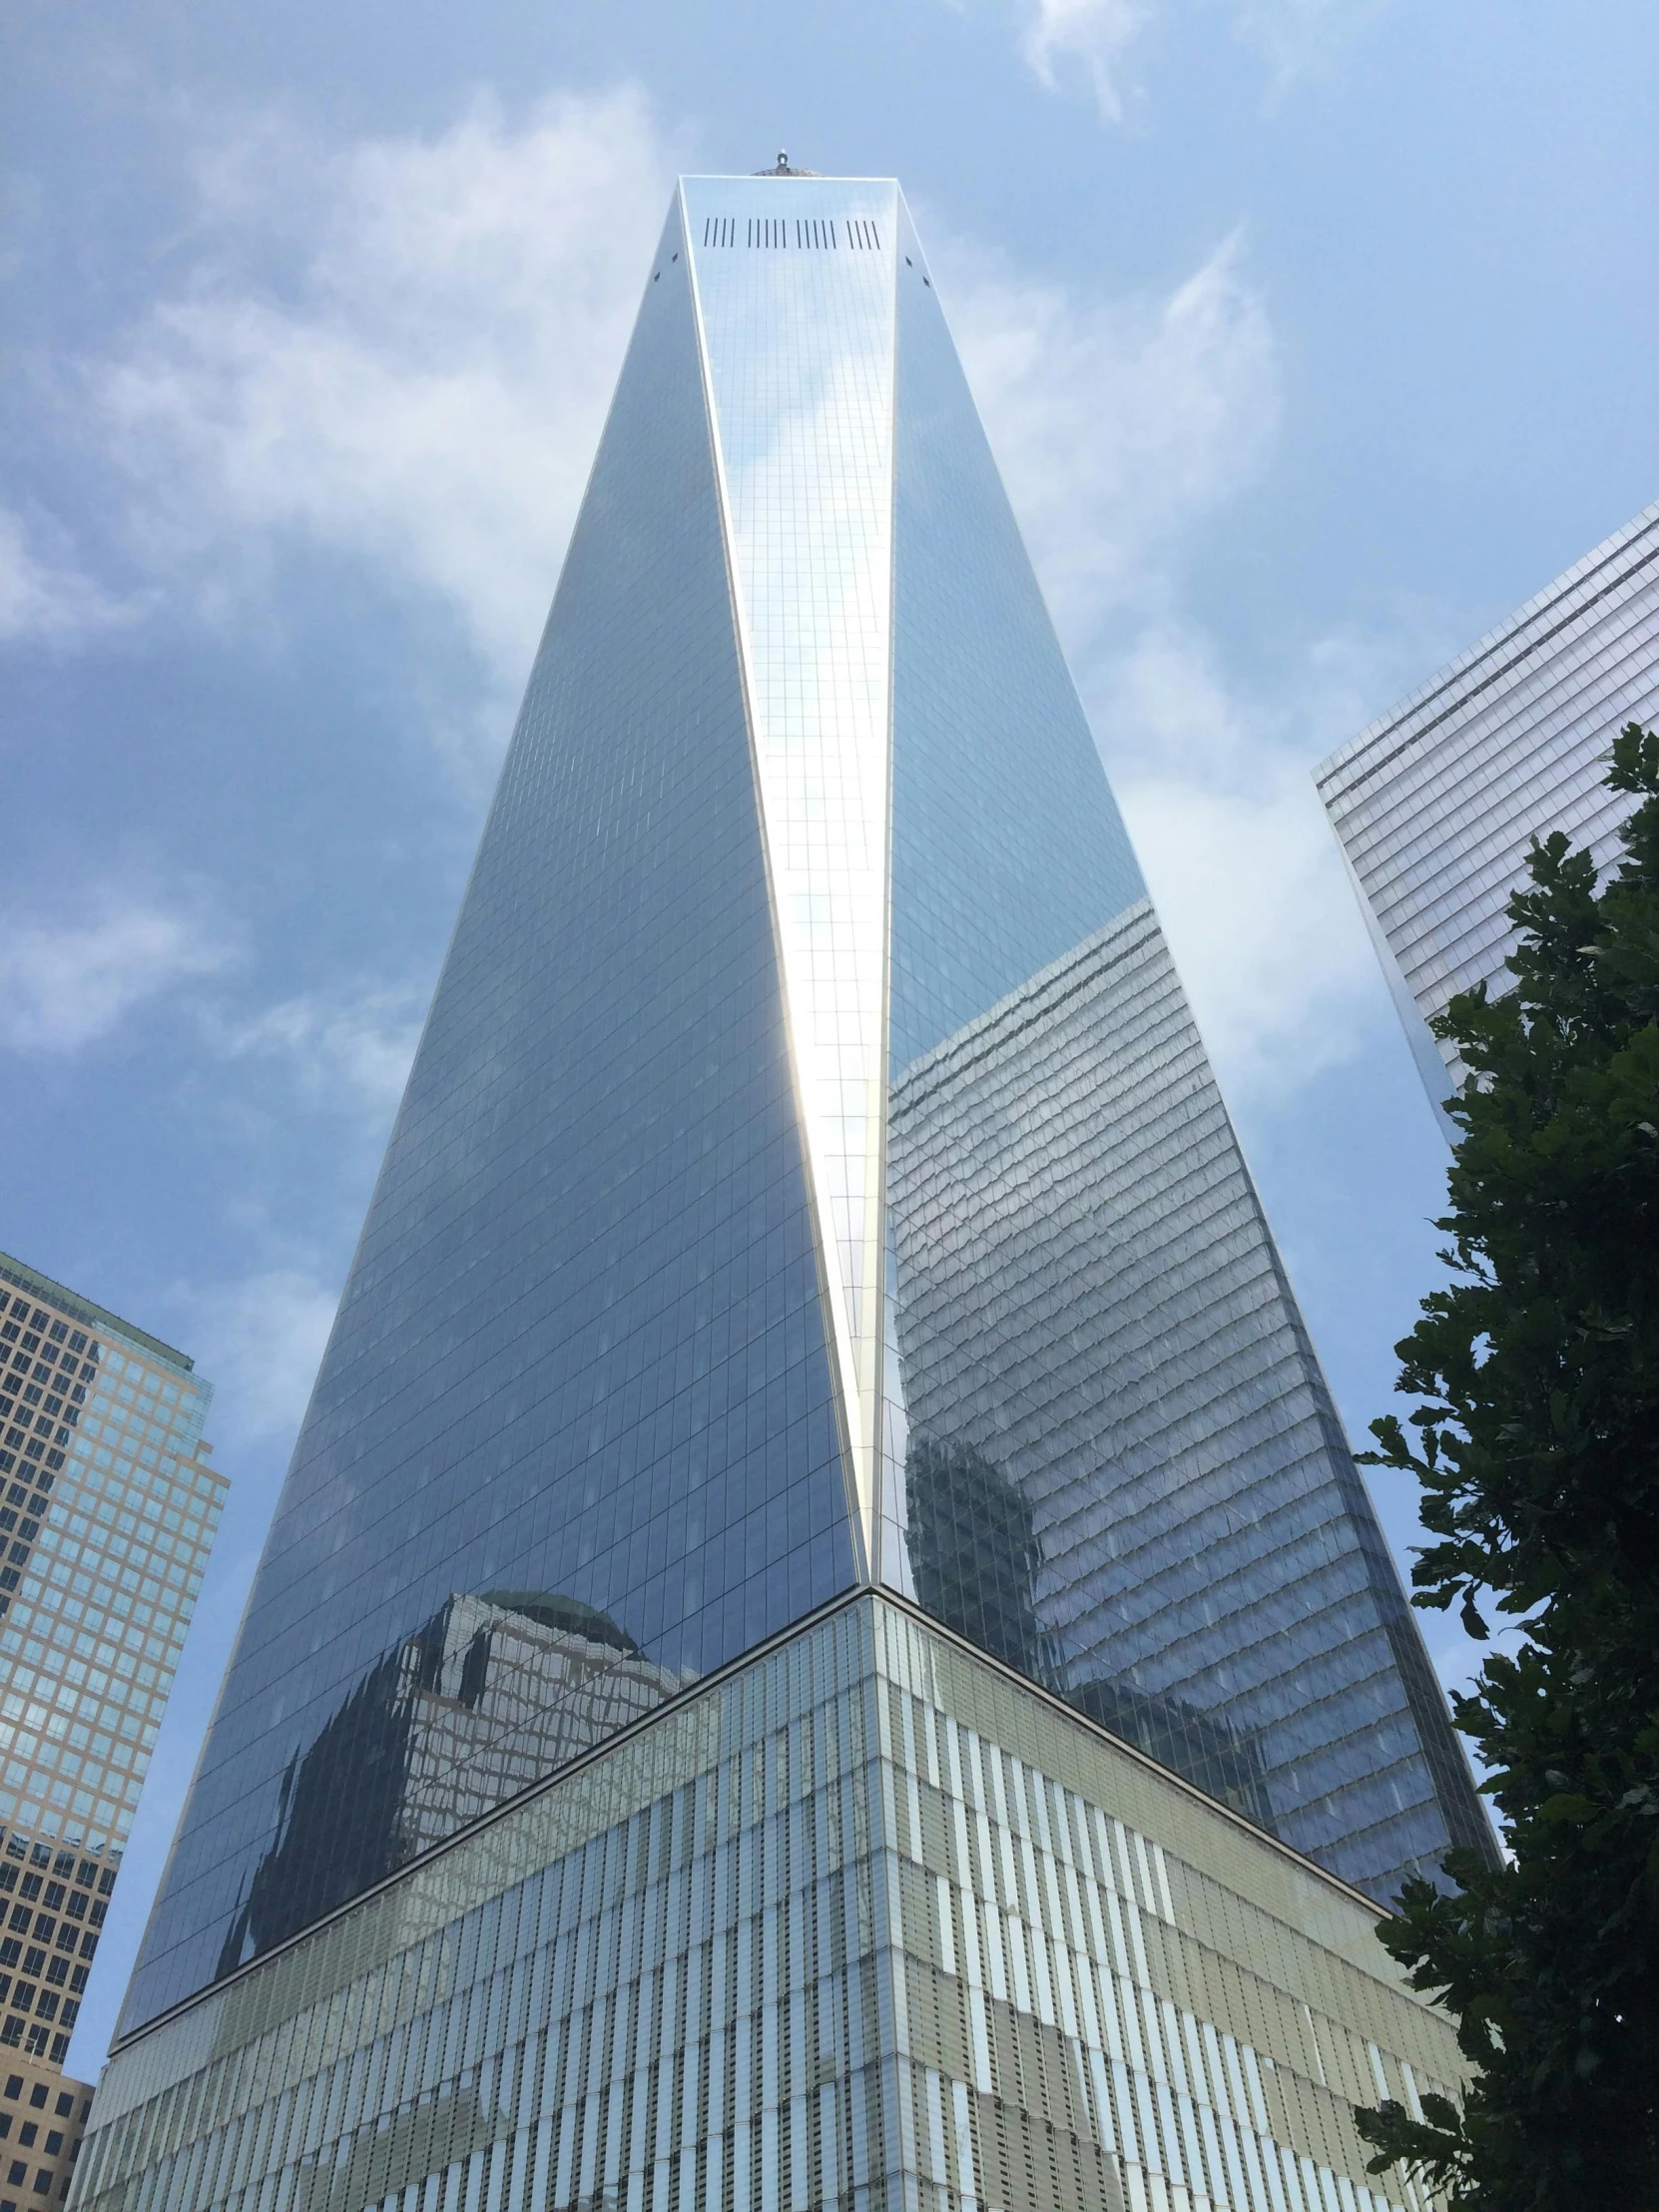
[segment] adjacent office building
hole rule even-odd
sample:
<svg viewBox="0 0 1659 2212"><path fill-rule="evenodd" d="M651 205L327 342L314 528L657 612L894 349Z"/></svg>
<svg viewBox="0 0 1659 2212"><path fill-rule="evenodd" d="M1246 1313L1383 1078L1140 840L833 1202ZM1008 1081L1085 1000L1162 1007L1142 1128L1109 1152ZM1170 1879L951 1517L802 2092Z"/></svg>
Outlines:
<svg viewBox="0 0 1659 2212"><path fill-rule="evenodd" d="M201 1431L210 1393L186 1357L3 1253L0 1257L0 2212L64 2196L92 2090L60 2073L227 1487L211 1464Z"/></svg>
<svg viewBox="0 0 1659 2212"><path fill-rule="evenodd" d="M1437 1105L1462 1075L1454 1048L1437 1043L1426 1025L1457 994L1483 981L1494 994L1508 986L1504 963L1512 944L1507 901L1526 881L1526 854L1533 839L1560 829L1604 866L1620 855L1618 831L1634 801L1605 787L1610 740L1630 720L1650 725L1659 713L1659 509L1657 504L1642 513L1323 765L1316 777L1426 1087Z"/></svg>
<svg viewBox="0 0 1659 2212"><path fill-rule="evenodd" d="M1446 2024L1403 1991L1370 1933L1378 1897L1489 1832L1301 1321L1032 576L902 201L891 182L801 177L686 179L671 211L482 845L134 1980L82 2173L83 2207L443 2206L1321 2206L1373 2202L1348 2105L1456 2075Z"/></svg>

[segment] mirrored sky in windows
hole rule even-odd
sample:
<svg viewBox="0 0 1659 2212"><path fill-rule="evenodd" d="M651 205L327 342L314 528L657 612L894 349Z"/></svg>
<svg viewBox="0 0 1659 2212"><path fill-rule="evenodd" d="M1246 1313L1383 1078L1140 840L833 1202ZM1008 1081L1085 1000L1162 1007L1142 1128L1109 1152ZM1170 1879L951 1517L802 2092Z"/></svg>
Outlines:
<svg viewBox="0 0 1659 2212"><path fill-rule="evenodd" d="M0 590L8 807L0 1245L190 1350L218 1389L213 1438L238 1487L135 1834L126 1913L160 1861L343 1275L587 471L674 170L759 169L782 143L812 167L900 175L926 229L940 291L1251 1160L1351 1427L1385 1403L1394 1341L1431 1272L1441 1150L1307 782L1313 765L1649 501L1659 481L1644 375L1654 339L1642 126L1626 86L1655 63L1649 11L1621 4L1573 27L1488 6L1295 10L1162 7L1116 48L1088 12L1057 42L1034 7L805 7L765 22L701 4L523 11L234 6L189 20L142 3L36 19L14 48L0 257L17 372L0 466ZM86 2021L119 1993L121 1933L114 1930ZM1410 1540L1407 1500L1382 1495L1391 1535Z"/></svg>

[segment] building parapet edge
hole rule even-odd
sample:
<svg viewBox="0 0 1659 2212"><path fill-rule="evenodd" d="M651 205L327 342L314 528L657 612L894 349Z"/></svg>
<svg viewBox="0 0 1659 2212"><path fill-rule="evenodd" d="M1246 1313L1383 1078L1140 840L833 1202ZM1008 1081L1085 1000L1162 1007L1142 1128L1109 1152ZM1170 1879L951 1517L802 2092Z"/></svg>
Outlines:
<svg viewBox="0 0 1659 2212"><path fill-rule="evenodd" d="M1192 1804L1380 1923L1391 1918L1390 1910L1086 1714L957 1633L897 1592L864 1583L837 1595L488 1811L265 1952L189 1994L111 2041L110 2063L212 2000L217 2000L405 1883L604 1761L608 1757L694 1706L808 1631L863 1604L885 1607L1043 1705L1060 1718ZM1389 1987L1396 1986L1380 1953L1375 1974Z"/></svg>
<svg viewBox="0 0 1659 2212"><path fill-rule="evenodd" d="M135 1347L163 1359L187 1373L194 1374L194 1363L191 1357L83 1297L11 1255L0 1250L0 1279L22 1290L57 1304L63 1311L105 1333L117 1335Z"/></svg>

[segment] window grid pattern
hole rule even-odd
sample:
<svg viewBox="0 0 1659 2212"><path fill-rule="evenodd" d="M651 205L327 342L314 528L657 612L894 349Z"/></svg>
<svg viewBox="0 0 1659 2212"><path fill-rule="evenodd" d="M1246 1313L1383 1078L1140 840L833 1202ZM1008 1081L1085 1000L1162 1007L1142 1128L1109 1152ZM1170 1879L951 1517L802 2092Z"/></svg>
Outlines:
<svg viewBox="0 0 1659 2212"><path fill-rule="evenodd" d="M515 1779L542 1742L569 1745L759 1641L848 1584L852 1551L682 230L677 210L664 237L485 835L127 2005L134 2022L295 1931L401 1863L442 1805L473 1803L464 1785L426 1786L442 1737L412 1643L436 1663L457 1600L568 1622L593 1659L546 1670L563 1703L509 1757L494 1735L484 1763ZM518 1660L492 1630L478 1646L481 1702L458 1716L450 1741L476 1740ZM605 1692L605 1671L627 1645L647 1655L622 1697Z"/></svg>
<svg viewBox="0 0 1659 2212"><path fill-rule="evenodd" d="M1604 866L1619 856L1618 830L1633 802L1602 783L1611 739L1628 720L1650 725L1659 714L1659 509L1657 504L1602 544L1463 656L1323 765L1315 778L1346 855L1414 1050L1436 1100L1464 1073L1453 1047L1436 1045L1423 1026L1458 993L1483 981L1494 993L1509 985L1503 964L1513 945L1506 901L1523 883L1530 840L1559 829Z"/></svg>
<svg viewBox="0 0 1659 2212"><path fill-rule="evenodd" d="M1351 2104L1457 2079L1450 2025L1388 1978L1362 1901L887 1602L866 1597L792 1638L270 1961L118 2051L101 2087L76 2199L86 2212L558 2212L605 2205L655 2212L827 2205L996 2212L1428 2212L1419 2192L1383 2195L1366 2177Z"/></svg>
<svg viewBox="0 0 1659 2212"><path fill-rule="evenodd" d="M1403 1597L1283 1279L1273 1245L1156 918L1144 900L908 1069L894 1086L890 1154L911 1448L907 1489L917 1598L1002 1658L1041 1679L1377 1897L1391 1897L1407 1874L1435 1875L1447 1842L1489 1835L1432 1682L1402 1670L1385 1623L1411 1633ZM1444 1738L1448 1773L1440 1789L1429 1749Z"/></svg>
<svg viewBox="0 0 1659 2212"><path fill-rule="evenodd" d="M1449 1841L1493 1850L1487 1822L1318 1367L1121 825L907 218L901 221L897 307L887 1389L883 1410L881 1579L1383 1899L1410 1873L1435 1877Z"/></svg>
<svg viewBox="0 0 1659 2212"><path fill-rule="evenodd" d="M21 2212L25 2205L61 2204L68 2198L92 2101L92 2086L67 2076L46 2060L22 2058L9 2050L0 2054L0 2212Z"/></svg>
<svg viewBox="0 0 1659 2212"><path fill-rule="evenodd" d="M867 251L830 260L809 255L697 255L699 305L749 676L753 739L793 1045L841 1362L841 1382L868 1552L879 1339L881 1114L883 1110L894 358L893 254ZM837 225L864 218L891 240L896 189L890 182L814 184L814 216L787 220L797 246L834 240ZM698 237L717 207L749 222L774 220L780 188L774 180L687 180L688 233Z"/></svg>
<svg viewBox="0 0 1659 2212"><path fill-rule="evenodd" d="M201 1429L212 1393L184 1357L0 1255L0 1421L10 1421L0 1461L0 2062L9 2052L54 2064L65 2055L229 1484L209 1463Z"/></svg>

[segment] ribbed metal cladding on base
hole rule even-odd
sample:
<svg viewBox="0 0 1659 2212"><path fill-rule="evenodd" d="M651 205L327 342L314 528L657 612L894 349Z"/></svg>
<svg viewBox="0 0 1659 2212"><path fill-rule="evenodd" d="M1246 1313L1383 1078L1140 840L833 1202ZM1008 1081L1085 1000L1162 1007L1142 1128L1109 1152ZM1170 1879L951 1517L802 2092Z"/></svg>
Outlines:
<svg viewBox="0 0 1659 2212"><path fill-rule="evenodd" d="M1368 1901L1057 1701L890 1598L847 1599L672 1703L358 1902L121 2045L102 2083L73 2201L78 2212L764 2212L764 2208L983 2208L983 2212L1368 2212L1426 2200L1368 2185L1351 2105L1456 2080L1450 2026L1392 1979Z"/></svg>

